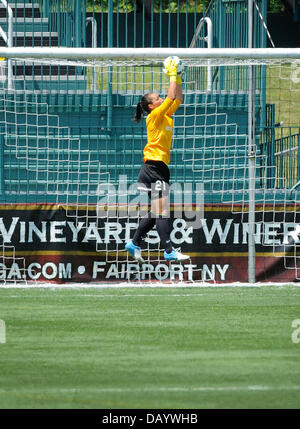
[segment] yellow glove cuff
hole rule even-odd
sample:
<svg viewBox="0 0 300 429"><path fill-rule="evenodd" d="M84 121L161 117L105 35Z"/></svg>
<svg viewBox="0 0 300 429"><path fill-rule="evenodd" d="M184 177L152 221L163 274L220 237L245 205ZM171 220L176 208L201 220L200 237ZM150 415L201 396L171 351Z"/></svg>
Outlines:
<svg viewBox="0 0 300 429"><path fill-rule="evenodd" d="M176 81L177 84L180 85L182 84L182 80L180 76L177 76Z"/></svg>
<svg viewBox="0 0 300 429"><path fill-rule="evenodd" d="M177 77L175 74L174 76L170 76L170 82L177 82Z"/></svg>

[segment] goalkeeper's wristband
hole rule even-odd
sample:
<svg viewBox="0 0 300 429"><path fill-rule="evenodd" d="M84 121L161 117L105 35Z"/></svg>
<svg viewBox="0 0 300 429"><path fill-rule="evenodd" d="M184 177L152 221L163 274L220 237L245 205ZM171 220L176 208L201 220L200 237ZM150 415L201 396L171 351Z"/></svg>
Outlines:
<svg viewBox="0 0 300 429"><path fill-rule="evenodd" d="M182 85L182 81L181 77L177 75L176 80L177 85Z"/></svg>
<svg viewBox="0 0 300 429"><path fill-rule="evenodd" d="M177 82L177 76L175 75L171 75L170 78L170 82Z"/></svg>

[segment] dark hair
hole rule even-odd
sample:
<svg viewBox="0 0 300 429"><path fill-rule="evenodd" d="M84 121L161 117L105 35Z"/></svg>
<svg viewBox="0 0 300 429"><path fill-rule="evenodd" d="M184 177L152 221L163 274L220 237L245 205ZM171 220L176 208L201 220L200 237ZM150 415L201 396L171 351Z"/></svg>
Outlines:
<svg viewBox="0 0 300 429"><path fill-rule="evenodd" d="M149 113L152 111L149 108L149 104L153 103L152 102L152 98L149 96L153 93L148 93L144 95L141 100L137 105L136 110L136 114L134 118L132 119L136 122L138 122L144 117L144 113L148 114Z"/></svg>

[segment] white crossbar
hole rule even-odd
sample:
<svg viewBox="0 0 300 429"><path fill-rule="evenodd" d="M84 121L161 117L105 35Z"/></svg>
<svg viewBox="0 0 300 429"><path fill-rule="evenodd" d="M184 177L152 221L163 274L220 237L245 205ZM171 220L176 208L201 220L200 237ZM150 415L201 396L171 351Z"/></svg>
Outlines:
<svg viewBox="0 0 300 429"><path fill-rule="evenodd" d="M0 47L0 57L11 58L30 58L67 59L75 60L92 59L120 59L124 60L129 59L161 59L171 55L176 55L182 58L199 59L220 59L224 58L258 60L267 59L300 59L300 48L259 48L255 49L243 48L146 48L87 48L45 47L16 47L10 48Z"/></svg>

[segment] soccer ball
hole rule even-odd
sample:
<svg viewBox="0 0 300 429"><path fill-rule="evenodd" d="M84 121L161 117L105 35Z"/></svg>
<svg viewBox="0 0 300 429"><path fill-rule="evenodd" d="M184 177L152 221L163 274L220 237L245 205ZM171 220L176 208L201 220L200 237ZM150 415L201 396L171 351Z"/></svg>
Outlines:
<svg viewBox="0 0 300 429"><path fill-rule="evenodd" d="M182 60L177 56L169 56L169 57L165 59L163 65L164 63L164 73L166 73L166 68L171 60L175 60L175 63L177 67L177 73L180 74L183 72L184 68L184 66Z"/></svg>

